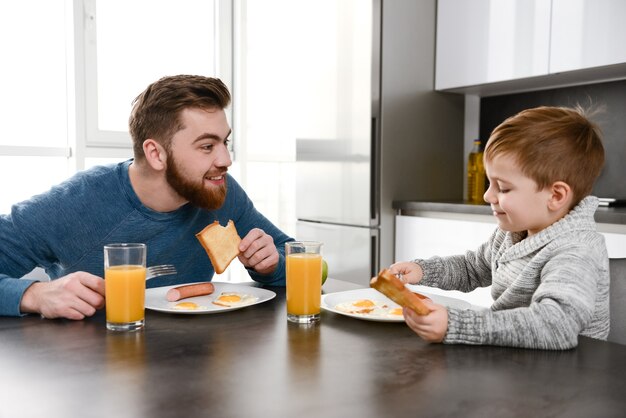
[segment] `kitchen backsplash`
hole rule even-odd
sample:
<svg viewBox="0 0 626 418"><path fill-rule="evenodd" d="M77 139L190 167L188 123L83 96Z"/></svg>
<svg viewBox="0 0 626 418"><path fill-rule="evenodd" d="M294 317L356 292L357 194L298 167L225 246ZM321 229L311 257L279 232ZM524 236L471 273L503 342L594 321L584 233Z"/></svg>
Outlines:
<svg viewBox="0 0 626 418"><path fill-rule="evenodd" d="M606 161L604 169L594 188L594 194L600 197L611 197L626 199L626 133L626 80L522 93L482 98L480 106L480 137L484 144L492 130L502 121L524 109L545 105L550 106L574 106L578 104L584 107L600 107L605 109L592 119L599 124L603 132L606 157Z"/></svg>

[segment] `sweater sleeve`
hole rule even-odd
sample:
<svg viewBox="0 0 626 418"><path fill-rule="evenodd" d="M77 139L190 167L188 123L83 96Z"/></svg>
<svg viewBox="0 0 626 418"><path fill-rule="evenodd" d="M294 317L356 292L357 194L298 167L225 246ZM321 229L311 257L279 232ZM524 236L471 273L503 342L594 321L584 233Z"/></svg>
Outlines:
<svg viewBox="0 0 626 418"><path fill-rule="evenodd" d="M474 251L468 251L464 254L444 257L435 256L428 259L419 259L413 260L422 268L424 275L419 284L427 286L435 287L446 290L458 290L464 292L469 292L479 287L485 287L491 284L491 253L492 243L496 234L495 231L490 240L482 244Z"/></svg>
<svg viewBox="0 0 626 418"><path fill-rule="evenodd" d="M579 333L591 322L594 312L595 299L601 267L595 265L592 258L580 251L557 255L552 258L546 263L541 272L541 282L534 294L529 306L495 311L490 310L480 311L449 309L448 330L443 343L480 344L556 350L570 349L577 346Z"/></svg>
<svg viewBox="0 0 626 418"><path fill-rule="evenodd" d="M16 223L16 213L26 211L26 203L14 206L12 215L0 215L0 316L21 316L19 307L23 294L34 280L19 279L37 266L45 264L45 256L48 252L46 244L41 240L32 240L27 230L21 229ZM36 210L30 217L32 223L38 222Z"/></svg>

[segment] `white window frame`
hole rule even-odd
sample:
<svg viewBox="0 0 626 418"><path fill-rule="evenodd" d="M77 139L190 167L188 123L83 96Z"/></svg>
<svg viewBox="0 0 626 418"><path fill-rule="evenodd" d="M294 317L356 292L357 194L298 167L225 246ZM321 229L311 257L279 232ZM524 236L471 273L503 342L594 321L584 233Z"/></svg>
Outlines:
<svg viewBox="0 0 626 418"><path fill-rule="evenodd" d="M76 151L87 156L102 156L103 153L113 157L122 155L132 148L132 143L128 132L102 130L98 128L97 53L97 31L96 0L74 0L74 13L76 64L75 70L76 90L84 94L76 94L77 118L78 123L77 127L78 137L84 139L82 146L84 152ZM219 55L215 57L216 67L214 71L226 84L232 86L233 72L232 58L233 32L233 9L232 0L217 0L215 7L215 11L218 21L215 27L215 38L218 43L217 51Z"/></svg>

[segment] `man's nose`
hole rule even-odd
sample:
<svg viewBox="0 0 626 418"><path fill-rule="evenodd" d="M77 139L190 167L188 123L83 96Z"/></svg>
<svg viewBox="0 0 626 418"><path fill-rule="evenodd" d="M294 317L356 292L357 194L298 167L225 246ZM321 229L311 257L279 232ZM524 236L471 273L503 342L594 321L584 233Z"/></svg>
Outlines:
<svg viewBox="0 0 626 418"><path fill-rule="evenodd" d="M232 160L227 145L223 144L219 147L218 153L219 151L219 153L215 161L215 165L221 167L230 167L232 164Z"/></svg>

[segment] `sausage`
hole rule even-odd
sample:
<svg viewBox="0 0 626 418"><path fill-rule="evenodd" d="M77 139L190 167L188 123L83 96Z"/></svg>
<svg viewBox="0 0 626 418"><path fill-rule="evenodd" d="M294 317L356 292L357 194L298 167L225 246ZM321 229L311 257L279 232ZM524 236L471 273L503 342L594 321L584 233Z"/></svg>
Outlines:
<svg viewBox="0 0 626 418"><path fill-rule="evenodd" d="M171 302L177 301L181 299L197 296L202 296L212 294L214 291L214 285L210 282L206 282L204 283L199 283L179 286L168 290L166 295L166 299Z"/></svg>

